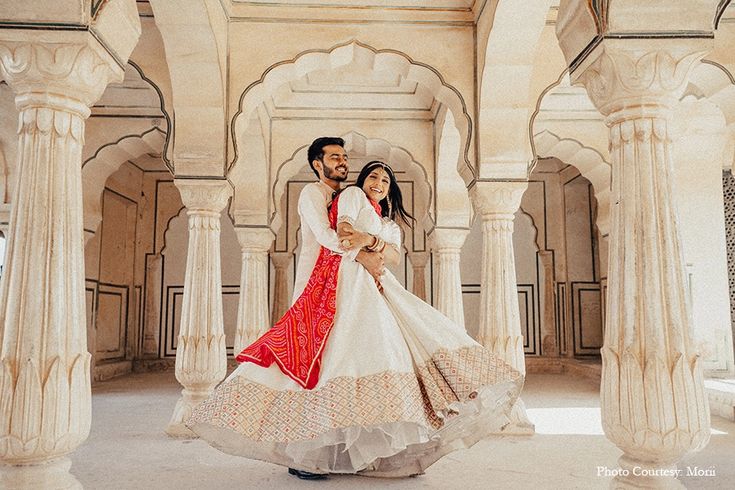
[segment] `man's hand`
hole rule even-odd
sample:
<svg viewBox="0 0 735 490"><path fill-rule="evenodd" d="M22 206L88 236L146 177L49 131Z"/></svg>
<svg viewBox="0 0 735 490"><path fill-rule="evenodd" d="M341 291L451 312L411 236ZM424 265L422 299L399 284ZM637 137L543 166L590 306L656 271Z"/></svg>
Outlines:
<svg viewBox="0 0 735 490"><path fill-rule="evenodd" d="M357 255L355 259L359 263L371 274L376 281L378 284L384 271L384 257L382 253L374 252L369 252L362 250Z"/></svg>
<svg viewBox="0 0 735 490"><path fill-rule="evenodd" d="M344 222L339 224L337 228L338 238L340 242L340 246L345 250L361 249L370 245L374 242L374 237L371 235L354 229L349 223Z"/></svg>

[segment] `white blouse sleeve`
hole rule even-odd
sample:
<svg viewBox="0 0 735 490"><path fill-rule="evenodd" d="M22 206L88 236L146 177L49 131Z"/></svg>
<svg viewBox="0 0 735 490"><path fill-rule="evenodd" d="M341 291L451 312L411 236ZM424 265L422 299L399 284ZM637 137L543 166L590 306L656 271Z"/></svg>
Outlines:
<svg viewBox="0 0 735 490"><path fill-rule="evenodd" d="M354 186L351 186L342 191L338 199L338 216L337 223L347 222L354 227L356 224L361 211L369 204L366 196L362 190Z"/></svg>
<svg viewBox="0 0 735 490"><path fill-rule="evenodd" d="M393 247L400 252L402 237L402 232L400 226L394 221L385 219L387 220L384 223L383 229L379 237L384 240L386 244Z"/></svg>

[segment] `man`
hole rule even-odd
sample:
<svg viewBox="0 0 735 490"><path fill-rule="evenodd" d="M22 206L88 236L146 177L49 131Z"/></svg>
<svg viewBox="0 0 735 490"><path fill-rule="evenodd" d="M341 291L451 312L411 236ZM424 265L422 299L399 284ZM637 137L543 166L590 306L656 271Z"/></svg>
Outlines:
<svg viewBox="0 0 735 490"><path fill-rule="evenodd" d="M297 265L292 304L302 293L316 263L321 246L343 255L346 259L358 261L375 279L379 278L384 266L382 254L360 250L344 251L341 247L336 231L330 228L327 209L335 193L340 190L340 184L347 179L349 170L348 157L344 148L343 138L321 137L313 141L308 150L309 165L319 180L306 185L301 192L298 203L298 211L301 223L301 249ZM350 240L347 236L342 238Z"/></svg>
<svg viewBox="0 0 735 490"><path fill-rule="evenodd" d="M329 226L328 207L336 193L340 190L340 186L348 177L349 166L343 138L321 137L313 141L308 150L309 165L319 180L304 187L299 196L298 209L301 225L301 249L297 265L292 304L298 299L305 287L317 261L321 246L343 255L343 260L356 260L378 281L384 266L383 254L361 250L346 251L342 249L336 231ZM307 472L289 468L289 473L301 479L310 480L324 479L326 475ZM349 240L351 236L344 236L342 240Z"/></svg>

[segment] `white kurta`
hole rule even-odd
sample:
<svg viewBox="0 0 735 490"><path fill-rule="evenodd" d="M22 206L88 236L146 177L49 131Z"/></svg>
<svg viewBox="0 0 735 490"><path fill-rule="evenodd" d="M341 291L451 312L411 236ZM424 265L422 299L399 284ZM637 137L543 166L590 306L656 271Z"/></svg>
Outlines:
<svg viewBox="0 0 735 490"><path fill-rule="evenodd" d="M242 363L194 413L187 425L205 440L225 452L314 472L367 473L377 476L402 476L420 473L447 452L471 446L509 422L507 415L523 384L523 376L470 338L466 331L420 299L408 292L389 271L382 278L384 293L380 293L371 275L357 262L342 259L339 270L334 324L323 351L318 384L308 391L282 373L275 363L266 369L251 363ZM360 188L350 187L339 196L338 220L350 222L357 229L379 236L392 246L400 247L400 229L396 223L379 217Z"/></svg>
<svg viewBox="0 0 735 490"><path fill-rule="evenodd" d="M323 182L319 181L306 185L301 191L298 202L298 209L301 225L301 237L300 241L301 247L296 267L294 289L291 304L300 296L307 283L318 257L321 245L341 255L348 260L354 260L359 250L345 252L340 249L336 231L330 228L327 209L332 200L333 189Z"/></svg>

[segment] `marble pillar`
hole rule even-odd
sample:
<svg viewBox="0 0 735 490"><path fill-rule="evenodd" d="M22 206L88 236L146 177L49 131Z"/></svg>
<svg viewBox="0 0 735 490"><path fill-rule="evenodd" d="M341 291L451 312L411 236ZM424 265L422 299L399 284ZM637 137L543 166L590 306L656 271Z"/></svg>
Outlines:
<svg viewBox="0 0 735 490"><path fill-rule="evenodd" d="M459 325L465 327L460 266L460 257L461 249L468 233L468 229L458 228L434 228L429 237L435 268L435 308Z"/></svg>
<svg viewBox="0 0 735 490"><path fill-rule="evenodd" d="M123 69L93 36L86 33L38 33L34 36L21 34L27 41L0 41L0 74L13 90L19 112L17 182L9 225L6 260L0 287L0 462L0 488L81 488L80 484L68 471L71 465L67 456L88 437L91 420L90 355L87 350L81 161L85 124L91 106L102 94L109 81L122 81Z"/></svg>
<svg viewBox="0 0 735 490"><path fill-rule="evenodd" d="M193 433L184 425L194 407L206 398L226 374L227 358L223 320L220 254L220 215L232 192L231 186L226 180L176 179L175 184L187 209L189 224L189 235L182 310L177 343L175 371L176 377L183 387L182 394L176 405L171 419L165 433L175 437L195 437Z"/></svg>
<svg viewBox="0 0 735 490"><path fill-rule="evenodd" d="M521 330L513 241L513 228L514 214L518 210L523 194L527 187L527 182L484 181L475 183L470 190L470 195L477 214L482 223L483 241L481 264L481 282L480 317L478 341L495 354L503 359L521 373L525 374L524 339ZM511 423L504 432L519 434L534 434L534 426L528 419L523 402L519 399L515 406L511 415Z"/></svg>
<svg viewBox="0 0 735 490"><path fill-rule="evenodd" d="M425 277L426 273L426 267L430 255L428 251L426 252L408 252L408 258L412 265L413 279L412 291L414 295L425 301L427 300L426 281Z"/></svg>
<svg viewBox="0 0 735 490"><path fill-rule="evenodd" d="M604 40L585 65L575 73L574 81L585 86L594 104L607 117L612 161L612 198L606 324L602 353L601 408L603 428L607 437L624 452L619 464L630 474L616 477L613 488L679 488L681 483L669 475L645 476L633 468L653 471L673 469L684 455L704 447L710 438L710 419L707 396L704 392L701 360L694 348L690 335L692 328L685 267L677 221L676 203L672 195L672 145L669 129L672 111L686 87L690 70L706 52L708 43L705 39L647 40Z"/></svg>
<svg viewBox="0 0 735 490"><path fill-rule="evenodd" d="M271 318L273 323L280 319L290 306L291 296L289 285L288 268L293 263L294 255L290 252L272 252L271 258L274 268L274 298Z"/></svg>
<svg viewBox="0 0 735 490"><path fill-rule="evenodd" d="M236 355L270 328L268 279L269 273L269 251L275 236L269 227L243 227L236 230L242 253L242 263L237 327L234 342L234 351Z"/></svg>

